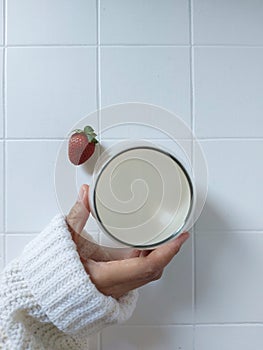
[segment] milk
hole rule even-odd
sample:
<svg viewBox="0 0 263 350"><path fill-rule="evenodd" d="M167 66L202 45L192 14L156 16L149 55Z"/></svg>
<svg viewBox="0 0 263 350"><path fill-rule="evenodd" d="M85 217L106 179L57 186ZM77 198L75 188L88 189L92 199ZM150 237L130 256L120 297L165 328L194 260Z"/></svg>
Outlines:
<svg viewBox="0 0 263 350"><path fill-rule="evenodd" d="M178 233L184 225L189 215L192 201L192 190L190 181L183 166L170 155L162 150L148 147L136 147L115 155L101 170L94 188L94 209L98 220L104 231L108 233L112 238L126 245L142 247L149 247L162 243Z"/></svg>

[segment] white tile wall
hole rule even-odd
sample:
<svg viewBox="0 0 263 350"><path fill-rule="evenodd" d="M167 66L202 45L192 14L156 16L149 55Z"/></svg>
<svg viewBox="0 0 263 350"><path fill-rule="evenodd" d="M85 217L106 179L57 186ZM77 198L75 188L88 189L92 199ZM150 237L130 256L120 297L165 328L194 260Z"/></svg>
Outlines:
<svg viewBox="0 0 263 350"><path fill-rule="evenodd" d="M12 232L16 231L21 232L37 232L43 228L48 222L58 211L55 195L54 184L54 167L56 159L56 152L60 143L57 141L48 141L38 140L36 141L29 140L25 141L6 141L7 152L6 173L6 193L7 199L6 208L7 212L6 219L7 231Z"/></svg>
<svg viewBox="0 0 263 350"><path fill-rule="evenodd" d="M80 0L70 1L58 0L54 2L51 0L46 0L38 3L33 0L26 0L22 2L18 0L7 0L7 43L10 45L16 45L63 44L96 44L97 40L96 28L97 24L96 7L96 0Z"/></svg>
<svg viewBox="0 0 263 350"><path fill-rule="evenodd" d="M117 326L106 329L102 333L102 350L157 350L161 349L170 350L193 350L192 338L193 332L192 327L188 326L183 327L177 326L155 327L145 327L141 326L133 327L129 326L121 327L122 326L116 327Z"/></svg>
<svg viewBox="0 0 263 350"><path fill-rule="evenodd" d="M242 1L236 0L223 0L219 1L215 0L193 0L194 16L194 42L197 44L223 44L234 45L238 44L255 45L262 45L263 43L262 33L263 27L263 3L259 0Z"/></svg>
<svg viewBox="0 0 263 350"><path fill-rule="evenodd" d="M148 103L158 105L174 112L190 124L190 78L189 55L190 52L188 48L180 48L166 47L162 48L150 47L105 47L101 49L101 94L102 106L131 101Z"/></svg>
<svg viewBox="0 0 263 350"><path fill-rule="evenodd" d="M3 79L3 60L4 50L2 49L0 49L0 82L1 80L0 89L0 138L3 138L3 126L4 128L3 122L4 118L3 113L4 113L3 98L3 83L2 85Z"/></svg>
<svg viewBox="0 0 263 350"><path fill-rule="evenodd" d="M3 162L4 154L3 141L0 141L0 189L1 189L0 191L3 192L4 185L3 180L4 182L4 160ZM3 218L4 210L4 198L3 193L0 197L0 232L3 232L4 230L4 216Z"/></svg>
<svg viewBox="0 0 263 350"><path fill-rule="evenodd" d="M4 266L4 235L2 234L0 234L0 272L1 272Z"/></svg>
<svg viewBox="0 0 263 350"><path fill-rule="evenodd" d="M101 43L104 44L177 44L189 44L189 27L188 2L177 0L167 0L164 7L163 3L156 1L124 0L101 0Z"/></svg>
<svg viewBox="0 0 263 350"><path fill-rule="evenodd" d="M263 69L262 65L263 57L263 48L208 48L200 47L195 49L195 96L196 132L199 137L263 137L263 120L262 116L263 104L262 94L263 88L263 82L261 78L263 74Z"/></svg>
<svg viewBox="0 0 263 350"><path fill-rule="evenodd" d="M185 244L184 246L165 271L161 279L141 288L140 291L140 296L136 310L128 323L134 325L156 325L179 324L183 323L190 324L193 322L192 297L192 236Z"/></svg>
<svg viewBox="0 0 263 350"><path fill-rule="evenodd" d="M261 276L261 269L263 262L262 249L263 251L263 232L229 232L221 231L217 232L205 231L201 231L196 233L196 321L204 323L219 323L230 322L234 323L243 322L263 322L263 307L262 300L263 280Z"/></svg>
<svg viewBox="0 0 263 350"><path fill-rule="evenodd" d="M36 137L40 138L47 137L65 137L77 121L96 109L96 49L87 47L75 48L70 47L64 48L52 47L46 48L9 48L7 51L7 137Z"/></svg>
<svg viewBox="0 0 263 350"><path fill-rule="evenodd" d="M3 32L4 23L3 18L4 20L3 11L3 7L4 1L2 0L0 0L0 45L3 45L3 41L4 41L3 36L4 30Z"/></svg>
<svg viewBox="0 0 263 350"><path fill-rule="evenodd" d="M6 239L6 263L8 263L14 259L14 258L19 257L27 243L29 243L35 236L36 238L36 234L7 234Z"/></svg>
<svg viewBox="0 0 263 350"><path fill-rule="evenodd" d="M197 224L198 230L207 229L211 229L256 230L263 229L262 203L263 189L261 185L263 174L263 167L260 160L263 149L263 140L241 140L217 140L201 141L206 156L209 173L208 196L204 210Z"/></svg>
<svg viewBox="0 0 263 350"><path fill-rule="evenodd" d="M262 325L246 325L224 326L197 326L195 331L196 337L195 350L220 350L222 349L227 350L231 350L235 349L240 350L260 350L263 346L263 329Z"/></svg>
<svg viewBox="0 0 263 350"><path fill-rule="evenodd" d="M154 104L175 112L198 134L206 156L209 175L209 189L207 202L191 238L166 270L162 279L142 288L138 306L132 317L125 325L108 328L91 340L91 350L132 349L215 350L220 349L243 350L261 350L263 345L262 267L263 235L262 202L263 105L262 64L263 2L258 0L240 2L236 0L150 1L85 0L65 1L0 0L0 269L4 264L20 254L25 244L43 229L58 211L54 186L54 167L58 150L63 139L79 120L98 108L112 104L134 101ZM102 144L107 146L123 138L143 137L173 148L170 141L160 141L161 135L142 126L133 129L129 126L112 129L101 136ZM91 179L90 169L83 167L76 170L76 186ZM103 113L91 119L96 131L100 132L106 119ZM95 221L90 220L86 227L96 235L98 231ZM75 200L74 195L68 202L73 205ZM6 17L2 16L4 4ZM90 164L94 167L95 157ZM128 121L125 114L122 121Z"/></svg>

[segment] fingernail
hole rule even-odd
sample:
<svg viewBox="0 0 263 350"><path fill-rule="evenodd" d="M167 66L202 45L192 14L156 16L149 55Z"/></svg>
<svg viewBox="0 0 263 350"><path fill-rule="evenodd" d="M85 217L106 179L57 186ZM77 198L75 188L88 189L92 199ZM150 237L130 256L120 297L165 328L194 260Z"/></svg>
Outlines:
<svg viewBox="0 0 263 350"><path fill-rule="evenodd" d="M189 232L185 232L183 233L184 235L184 241L186 241L190 236Z"/></svg>
<svg viewBox="0 0 263 350"><path fill-rule="evenodd" d="M179 237L181 238L182 245L187 239L188 241L188 239L190 236L191 235L187 232L182 233Z"/></svg>

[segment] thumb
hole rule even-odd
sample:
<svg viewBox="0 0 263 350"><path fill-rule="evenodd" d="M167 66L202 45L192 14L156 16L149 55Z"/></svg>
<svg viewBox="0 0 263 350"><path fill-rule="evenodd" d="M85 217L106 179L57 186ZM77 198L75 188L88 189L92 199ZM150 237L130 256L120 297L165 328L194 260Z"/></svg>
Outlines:
<svg viewBox="0 0 263 350"><path fill-rule="evenodd" d="M89 186L85 184L81 186L79 193L78 198L76 202L72 208L67 216L67 222L70 227L77 233L81 233L88 219L90 212L89 202L88 200Z"/></svg>
<svg viewBox="0 0 263 350"><path fill-rule="evenodd" d="M189 238L189 233L187 232L182 233L182 234L172 241L161 246L152 251L147 257L148 259L156 269L163 269L172 259L179 251L184 242Z"/></svg>

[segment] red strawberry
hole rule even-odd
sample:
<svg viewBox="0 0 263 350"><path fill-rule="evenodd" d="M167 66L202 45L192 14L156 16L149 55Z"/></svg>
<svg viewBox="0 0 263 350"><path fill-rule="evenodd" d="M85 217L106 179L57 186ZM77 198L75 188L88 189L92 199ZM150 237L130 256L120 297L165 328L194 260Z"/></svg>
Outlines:
<svg viewBox="0 0 263 350"><path fill-rule="evenodd" d="M97 136L94 132L93 128L91 126L87 126L83 129L85 130L78 129L74 130L69 140L68 149L68 155L69 159L74 165L78 165L82 164L90 158L94 152L95 148L95 144L99 142L96 140L96 136Z"/></svg>

